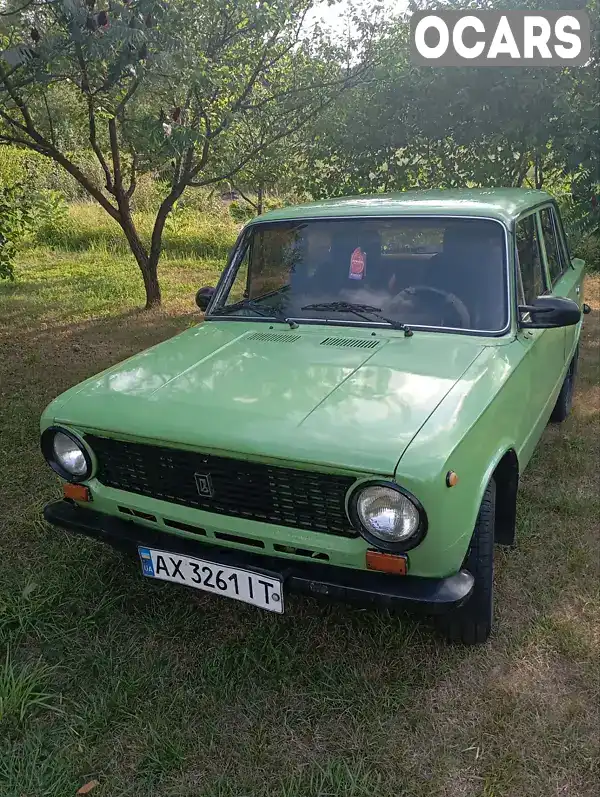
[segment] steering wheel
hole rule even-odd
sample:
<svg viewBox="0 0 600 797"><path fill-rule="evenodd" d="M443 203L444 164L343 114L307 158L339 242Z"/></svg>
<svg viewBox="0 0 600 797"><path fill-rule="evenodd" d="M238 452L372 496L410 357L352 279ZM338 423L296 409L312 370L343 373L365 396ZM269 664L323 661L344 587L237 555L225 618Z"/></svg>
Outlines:
<svg viewBox="0 0 600 797"><path fill-rule="evenodd" d="M458 327L469 328L471 324L471 319L470 314L465 304L454 294L441 289L425 285L415 285L407 288L399 292L392 300L391 304L395 305L396 303L409 302L419 293L426 293L435 295L438 299L442 299L444 303L449 305L453 311L456 318L459 319Z"/></svg>

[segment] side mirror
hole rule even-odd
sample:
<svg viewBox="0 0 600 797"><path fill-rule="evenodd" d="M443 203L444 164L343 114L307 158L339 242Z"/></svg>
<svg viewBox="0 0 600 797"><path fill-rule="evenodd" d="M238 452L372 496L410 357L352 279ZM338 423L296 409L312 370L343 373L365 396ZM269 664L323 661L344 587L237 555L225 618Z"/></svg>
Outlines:
<svg viewBox="0 0 600 797"><path fill-rule="evenodd" d="M525 328L557 328L575 325L581 320L581 309L577 303L569 299L551 296L542 296L535 299L531 305L518 306L520 313L529 313L531 321L520 321L520 327Z"/></svg>
<svg viewBox="0 0 600 797"><path fill-rule="evenodd" d="M198 307L201 311L205 312L207 308L215 293L215 287L206 287L200 288L196 294L195 300Z"/></svg>

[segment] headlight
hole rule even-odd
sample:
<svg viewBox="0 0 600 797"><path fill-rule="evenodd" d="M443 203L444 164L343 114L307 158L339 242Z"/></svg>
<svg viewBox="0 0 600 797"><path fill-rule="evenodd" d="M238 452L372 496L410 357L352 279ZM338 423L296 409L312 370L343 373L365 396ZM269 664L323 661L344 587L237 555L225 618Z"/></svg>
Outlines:
<svg viewBox="0 0 600 797"><path fill-rule="evenodd" d="M50 427L43 432L41 441L42 451L51 468L66 480L76 482L85 480L91 475L92 463L90 455L82 442L72 433L58 427Z"/></svg>
<svg viewBox="0 0 600 797"><path fill-rule="evenodd" d="M70 438L62 432L58 432L54 437L53 448L56 460L67 472L77 477L81 477L85 474L87 467L85 456L81 447Z"/></svg>
<svg viewBox="0 0 600 797"><path fill-rule="evenodd" d="M414 547L422 538L426 530L426 518L423 508L415 498L397 486L390 483L370 484L358 490L352 498L350 506L352 518L365 538L382 548L390 547L394 549Z"/></svg>

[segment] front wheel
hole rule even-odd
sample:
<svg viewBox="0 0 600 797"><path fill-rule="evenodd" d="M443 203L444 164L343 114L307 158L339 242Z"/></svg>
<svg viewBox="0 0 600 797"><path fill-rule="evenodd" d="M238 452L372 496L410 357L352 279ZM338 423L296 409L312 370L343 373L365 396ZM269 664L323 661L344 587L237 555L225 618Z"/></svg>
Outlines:
<svg viewBox="0 0 600 797"><path fill-rule="evenodd" d="M486 642L491 632L493 617L494 542L496 485L492 478L486 489L480 508L464 567L473 575L475 582L472 594L464 605L448 614L437 618L437 628L450 642L468 645L480 644Z"/></svg>

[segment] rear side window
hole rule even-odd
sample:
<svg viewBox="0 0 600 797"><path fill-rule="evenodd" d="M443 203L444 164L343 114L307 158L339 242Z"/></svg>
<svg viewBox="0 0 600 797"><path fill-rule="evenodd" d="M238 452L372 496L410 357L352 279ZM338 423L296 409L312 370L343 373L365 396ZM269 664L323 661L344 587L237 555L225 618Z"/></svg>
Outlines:
<svg viewBox="0 0 600 797"><path fill-rule="evenodd" d="M552 285L556 283L565 270L566 266L564 255L558 237L558 232L552 208L544 208L540 213L541 222L546 253L549 272Z"/></svg>
<svg viewBox="0 0 600 797"><path fill-rule="evenodd" d="M546 291L545 279L535 221L535 213L518 222L516 228L517 246L520 274L520 291L525 304L529 304L536 298Z"/></svg>

